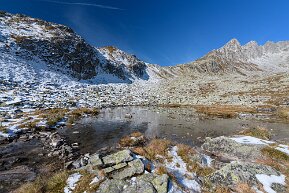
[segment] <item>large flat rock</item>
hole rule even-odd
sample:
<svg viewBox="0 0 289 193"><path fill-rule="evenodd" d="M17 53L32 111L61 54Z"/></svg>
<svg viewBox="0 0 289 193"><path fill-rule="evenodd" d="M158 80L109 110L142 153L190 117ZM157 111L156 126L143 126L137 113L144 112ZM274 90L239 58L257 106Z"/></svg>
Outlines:
<svg viewBox="0 0 289 193"><path fill-rule="evenodd" d="M106 156L102 158L104 164L107 165L113 165L118 164L123 162L127 162L133 160L133 158L131 154L131 151L129 150L124 150L120 151L116 153Z"/></svg>

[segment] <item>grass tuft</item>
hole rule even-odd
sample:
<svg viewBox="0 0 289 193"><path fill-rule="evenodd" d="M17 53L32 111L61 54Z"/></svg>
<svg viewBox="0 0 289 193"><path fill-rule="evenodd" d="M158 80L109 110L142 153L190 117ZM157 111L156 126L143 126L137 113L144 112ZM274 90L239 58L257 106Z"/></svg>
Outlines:
<svg viewBox="0 0 289 193"><path fill-rule="evenodd" d="M250 136L262 139L269 140L271 139L272 135L269 131L268 129L260 127L255 127L253 128L248 128L240 132L239 134L244 135Z"/></svg>
<svg viewBox="0 0 289 193"><path fill-rule="evenodd" d="M256 109L251 107L246 107L235 105L213 105L209 106L199 105L194 107L196 108L196 111L197 113L201 113L206 115L208 116L224 118L235 118L237 117L239 113L256 113Z"/></svg>
<svg viewBox="0 0 289 193"><path fill-rule="evenodd" d="M274 148L272 148L268 146L266 147L265 147L261 150L262 154L274 159L278 160L289 161L289 156L285 153L278 150Z"/></svg>
<svg viewBox="0 0 289 193"><path fill-rule="evenodd" d="M159 155L165 157L167 157L167 152L168 148L172 145L172 142L168 140L164 139L153 139L144 149L146 153L145 157L147 157L149 159L153 160L157 159L158 154Z"/></svg>
<svg viewBox="0 0 289 193"><path fill-rule="evenodd" d="M66 171L62 171L53 175L53 176L47 179L47 177L46 176L38 177L34 182L30 182L23 185L14 192L21 193L43 193L63 193L64 188L66 185L66 181L69 175Z"/></svg>

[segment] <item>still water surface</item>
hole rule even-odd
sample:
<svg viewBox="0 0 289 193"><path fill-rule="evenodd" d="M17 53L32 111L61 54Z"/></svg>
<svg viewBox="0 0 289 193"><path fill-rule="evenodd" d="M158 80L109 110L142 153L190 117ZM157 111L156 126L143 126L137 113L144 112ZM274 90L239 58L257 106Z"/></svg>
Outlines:
<svg viewBox="0 0 289 193"><path fill-rule="evenodd" d="M80 143L80 152L84 153L88 152L92 153L103 147L111 146L116 144L120 138L135 131L142 131L148 138L155 137L166 138L178 142L185 143L191 145L200 145L205 137L215 137L223 135L232 135L245 128L250 127L262 126L271 130L274 135L272 140L283 140L289 143L289 125L281 123L270 123L262 121L243 119L232 119L206 118L196 113L193 108L174 108L152 107L120 107L118 108L110 108L102 109L100 115L97 117L88 117L81 120L72 128L66 128L61 131L62 134L66 136L71 143L75 142ZM132 118L127 118L127 114L132 115Z"/></svg>

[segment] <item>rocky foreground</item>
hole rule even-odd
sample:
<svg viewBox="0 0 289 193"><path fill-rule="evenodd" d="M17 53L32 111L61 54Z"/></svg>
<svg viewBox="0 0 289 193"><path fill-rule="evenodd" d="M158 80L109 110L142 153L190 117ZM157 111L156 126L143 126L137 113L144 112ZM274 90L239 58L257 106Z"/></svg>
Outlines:
<svg viewBox="0 0 289 193"><path fill-rule="evenodd" d="M289 173L288 169L289 163L289 150L288 145L284 145L256 137L242 135L227 137L207 138L204 143L200 148L195 148L182 144L176 144L168 140L160 139L147 140L141 133L134 133L121 139L117 148L108 150L101 150L94 154L86 154L75 160L66 163L67 170L60 172L40 183L41 180L26 184L15 192L63 192L67 193L86 192L107 192L111 193L118 192L205 192L269 192L288 192ZM263 135L261 130L255 130L244 132L250 134L255 134L259 132L259 137L265 138L268 135Z"/></svg>

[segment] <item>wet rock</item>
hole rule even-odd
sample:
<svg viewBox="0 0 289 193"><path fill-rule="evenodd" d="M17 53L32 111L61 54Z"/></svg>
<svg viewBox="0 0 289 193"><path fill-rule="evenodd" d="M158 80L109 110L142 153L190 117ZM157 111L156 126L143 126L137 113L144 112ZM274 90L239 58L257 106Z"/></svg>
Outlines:
<svg viewBox="0 0 289 193"><path fill-rule="evenodd" d="M226 162L231 162L229 161L240 159L245 160L249 159L251 160L259 158L262 156L260 151L263 146L261 145L247 145L238 143L231 139L227 137L222 136L213 139L207 138L205 143L202 145L202 149L218 157L223 161Z"/></svg>
<svg viewBox="0 0 289 193"><path fill-rule="evenodd" d="M123 150L121 151L120 151L116 153L106 156L102 158L104 164L107 165L113 165L123 162L125 162L133 160L133 156L132 158L130 150Z"/></svg>
<svg viewBox="0 0 289 193"><path fill-rule="evenodd" d="M125 168L120 171L117 171L115 172L110 176L114 179L124 179L132 176L138 174L142 174L144 171L144 165L140 159L136 159L128 163L128 167Z"/></svg>
<svg viewBox="0 0 289 193"><path fill-rule="evenodd" d="M228 164L219 170L218 170L209 176L208 178L212 183L221 184L227 186L232 186L236 185L240 183L246 183L252 186L253 185L257 185L258 181L256 177L256 174L277 175L277 176L281 175L280 172L269 166L264 165L255 163L235 162Z"/></svg>

